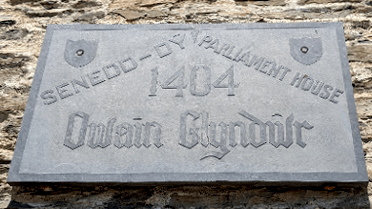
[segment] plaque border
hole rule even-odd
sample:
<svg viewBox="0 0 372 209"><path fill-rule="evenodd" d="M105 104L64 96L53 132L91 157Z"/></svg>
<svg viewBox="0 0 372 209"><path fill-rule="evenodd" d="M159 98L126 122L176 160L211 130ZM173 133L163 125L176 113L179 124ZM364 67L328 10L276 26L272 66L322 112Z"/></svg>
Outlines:
<svg viewBox="0 0 372 209"><path fill-rule="evenodd" d="M308 23L268 23L234 24L187 24L183 25L177 24L139 25L48 25L35 72L20 131L18 137L8 176L7 182L11 185L42 184L58 184L62 183L67 184L81 185L94 184L128 184L133 185L180 184L212 184L216 183L221 184L225 183L232 184L236 183L243 184L252 184L266 186L290 185L293 186L317 186L327 184L332 184L342 186L366 186L368 183L368 178L361 139L357 114L356 109L344 35L342 22L324 23L319 23L312 22ZM348 107L353 139L354 151L356 158L357 168L358 172L352 173L325 172L307 173L288 173L274 172L252 173L239 173L235 172L223 173L155 173L123 174L92 174L88 173L70 174L20 174L19 171L30 127L37 98L46 63L53 34L55 30L81 30L85 31L104 30L124 30L128 29L163 30L193 30L198 28L206 30L219 28L227 30L275 29L312 28L328 28L336 30L337 39L343 75L345 93Z"/></svg>

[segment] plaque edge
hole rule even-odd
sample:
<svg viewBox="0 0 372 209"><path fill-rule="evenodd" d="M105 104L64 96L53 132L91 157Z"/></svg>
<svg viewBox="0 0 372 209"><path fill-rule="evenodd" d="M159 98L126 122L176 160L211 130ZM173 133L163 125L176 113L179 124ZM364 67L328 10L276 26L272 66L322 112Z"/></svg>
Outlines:
<svg viewBox="0 0 372 209"><path fill-rule="evenodd" d="M9 184L14 181L19 181L23 178L19 173L20 165L22 161L24 150L27 143L27 137L29 133L30 125L33 117L33 113L35 109L36 102L39 91L40 85L44 72L50 45L52 40L53 34L55 29L47 27L37 64L32 84L31 85L31 90L27 102L23 119L20 131L18 135L15 148L11 162L7 180ZM22 126L25 122L27 126Z"/></svg>
<svg viewBox="0 0 372 209"><path fill-rule="evenodd" d="M343 75L344 84L345 90L345 95L347 99L347 103L349 112L350 123L352 132L354 151L356 159L357 167L359 175L361 175L361 178L368 182L369 181L364 155L360 131L358 118L356 109L356 105L353 90L349 62L347 50L345 43L345 39L344 35L343 24L342 23L337 27L336 25L336 32L338 45L340 52L340 57Z"/></svg>

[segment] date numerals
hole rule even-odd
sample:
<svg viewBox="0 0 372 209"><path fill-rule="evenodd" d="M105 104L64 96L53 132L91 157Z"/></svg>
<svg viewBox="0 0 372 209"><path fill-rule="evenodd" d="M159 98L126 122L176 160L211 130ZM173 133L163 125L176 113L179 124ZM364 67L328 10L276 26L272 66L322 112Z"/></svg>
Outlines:
<svg viewBox="0 0 372 209"><path fill-rule="evenodd" d="M196 96L205 96L209 94L213 85L214 88L227 88L227 96L235 96L234 91L239 85L234 83L234 67L232 66L225 72L215 81L211 84L211 70L208 66L204 65L198 65L193 67L191 71L189 76L190 80L190 85L189 90L191 95ZM187 88L187 85L185 81L185 68L183 67L177 71L167 79L160 85L162 89L176 89L176 93L175 97L183 97L183 90ZM150 92L149 96L156 96L158 79L158 67L151 70L152 76L151 83Z"/></svg>

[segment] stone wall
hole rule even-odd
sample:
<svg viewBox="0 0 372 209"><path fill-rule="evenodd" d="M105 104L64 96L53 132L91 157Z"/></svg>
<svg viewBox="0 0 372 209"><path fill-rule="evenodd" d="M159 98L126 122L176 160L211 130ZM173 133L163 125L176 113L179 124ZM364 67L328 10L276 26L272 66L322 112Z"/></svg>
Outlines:
<svg viewBox="0 0 372 209"><path fill-rule="evenodd" d="M0 207L23 208L39 207L74 208L196 208L371 208L372 184L365 188L346 189L329 186L319 188L294 188L278 187L256 188L245 186L164 186L142 187L12 187L5 183L29 92L46 27L49 24L72 24L76 23L95 24L200 23L307 22L311 21L318 22L340 21L344 23L346 42L348 49L354 92L368 171L371 180L372 176L372 37L371 25L372 9L372 0L286 0L252 1L217 0L0 0Z"/></svg>

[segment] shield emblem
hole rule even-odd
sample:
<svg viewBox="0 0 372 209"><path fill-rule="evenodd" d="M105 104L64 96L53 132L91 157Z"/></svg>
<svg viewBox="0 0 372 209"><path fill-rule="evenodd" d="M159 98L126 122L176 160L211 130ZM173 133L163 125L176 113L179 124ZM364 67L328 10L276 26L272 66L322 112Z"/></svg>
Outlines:
<svg viewBox="0 0 372 209"><path fill-rule="evenodd" d="M66 45L64 56L67 63L74 67L80 67L84 66L88 64L95 58L98 45L98 41L94 40L86 41L88 40L79 40L77 41L67 40Z"/></svg>
<svg viewBox="0 0 372 209"><path fill-rule="evenodd" d="M308 38L304 37L304 38L295 39L293 38L289 40L290 48L290 53L293 58L298 62L305 65L309 65L313 64L319 60L322 56L323 52L322 47L322 43L321 38Z"/></svg>

